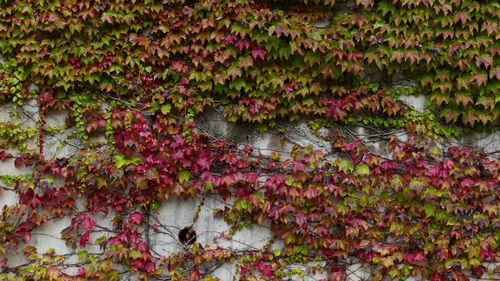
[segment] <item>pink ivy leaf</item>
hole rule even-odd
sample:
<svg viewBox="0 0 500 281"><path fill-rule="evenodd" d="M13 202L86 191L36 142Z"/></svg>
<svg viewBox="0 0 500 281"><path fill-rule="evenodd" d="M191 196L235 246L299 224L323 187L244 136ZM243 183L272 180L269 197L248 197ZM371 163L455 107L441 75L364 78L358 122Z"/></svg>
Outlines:
<svg viewBox="0 0 500 281"><path fill-rule="evenodd" d="M88 240L89 240L90 232L91 231L87 231L81 236L80 241L80 245L81 247L85 247Z"/></svg>
<svg viewBox="0 0 500 281"><path fill-rule="evenodd" d="M448 254L447 252L443 250L439 250L437 253L437 255L436 255L438 259L438 261L443 261L447 259L448 258Z"/></svg>
<svg viewBox="0 0 500 281"><path fill-rule="evenodd" d="M422 252L417 252L415 253L407 254L406 259L406 261L411 263L416 262L422 262L425 258L425 254Z"/></svg>
<svg viewBox="0 0 500 281"><path fill-rule="evenodd" d="M31 237L31 232L26 231L25 233L24 231L24 238L23 242L26 243L28 243L30 241Z"/></svg>
<svg viewBox="0 0 500 281"><path fill-rule="evenodd" d="M207 171L204 171L201 175L201 179L206 182L214 182L215 179L211 173Z"/></svg>
<svg viewBox="0 0 500 281"><path fill-rule="evenodd" d="M283 176L275 174L276 175L273 175L265 181L264 185L267 189L271 191L275 191L278 187L281 184L285 181Z"/></svg>
<svg viewBox="0 0 500 281"><path fill-rule="evenodd" d="M142 242L138 242L136 245L136 249L141 252L146 252L148 248L148 247L147 243L140 241Z"/></svg>
<svg viewBox="0 0 500 281"><path fill-rule="evenodd" d="M250 173L245 174L245 176L244 177L246 181L252 183L256 183L259 176L257 173L250 172Z"/></svg>
<svg viewBox="0 0 500 281"><path fill-rule="evenodd" d="M337 191L342 190L342 187L331 183L329 183L323 188L328 191L333 192Z"/></svg>
<svg viewBox="0 0 500 281"><path fill-rule="evenodd" d="M145 270L149 273L150 273L156 270L156 263L154 262L148 262L145 266Z"/></svg>
<svg viewBox="0 0 500 281"><path fill-rule="evenodd" d="M430 174L431 175L435 177L439 175L440 171L440 170L441 169L436 166L430 166L428 169L428 170Z"/></svg>
<svg viewBox="0 0 500 281"><path fill-rule="evenodd" d="M496 251L492 250L491 249L482 247L480 250L480 257L485 260L488 261L493 261L495 259L496 255Z"/></svg>
<svg viewBox="0 0 500 281"><path fill-rule="evenodd" d="M133 223L140 224L142 221L144 217L144 215L139 212L133 212L129 217L129 221Z"/></svg>
<svg viewBox="0 0 500 281"><path fill-rule="evenodd" d="M255 267L257 270L261 272L264 276L269 276L267 277L273 276L274 272L274 271L271 265L265 264L264 262L260 261Z"/></svg>
<svg viewBox="0 0 500 281"><path fill-rule="evenodd" d="M309 199L312 199L317 197L319 192L318 191L316 188L308 188L305 193L305 197Z"/></svg>
<svg viewBox="0 0 500 281"><path fill-rule="evenodd" d="M139 239L139 235L138 232L134 231L129 231L125 233L127 234L126 235L129 242L130 240L130 242L135 244L138 243Z"/></svg>
<svg viewBox="0 0 500 281"><path fill-rule="evenodd" d="M388 161L385 161L381 163L381 167L386 170L389 169L396 169L398 166L396 162L394 161L386 160Z"/></svg>
<svg viewBox="0 0 500 281"><path fill-rule="evenodd" d="M368 223L367 225L366 221L356 218L354 218L348 221L348 222L354 226L354 227L361 228L365 230L368 230Z"/></svg>
<svg viewBox="0 0 500 281"><path fill-rule="evenodd" d="M453 161L449 160L443 162L443 166L445 169L449 169L454 167L455 166Z"/></svg>
<svg viewBox="0 0 500 281"><path fill-rule="evenodd" d="M474 185L474 180L470 177L466 177L468 178L464 178L461 183L461 187L472 187L473 183Z"/></svg>
<svg viewBox="0 0 500 281"><path fill-rule="evenodd" d="M143 259L136 259L132 261L131 264L134 268L139 269L144 269L145 265L145 263Z"/></svg>
<svg viewBox="0 0 500 281"><path fill-rule="evenodd" d="M182 27L184 23L181 21L177 21L173 26L174 30L176 28Z"/></svg>
<svg viewBox="0 0 500 281"><path fill-rule="evenodd" d="M237 190L236 191L235 193L237 198L246 198L248 194L247 190L243 188L241 188Z"/></svg>
<svg viewBox="0 0 500 281"><path fill-rule="evenodd" d="M279 209L275 207L273 208L269 211L268 216L270 218L274 218L272 219L276 220L278 219L280 215L279 213Z"/></svg>
<svg viewBox="0 0 500 281"><path fill-rule="evenodd" d="M293 173L296 173L300 171L303 172L306 170L306 166L302 163L298 161L294 160L293 165Z"/></svg>
<svg viewBox="0 0 500 281"><path fill-rule="evenodd" d="M242 39L237 42L235 46L240 50L240 51L248 49L250 46L250 41L245 39Z"/></svg>
<svg viewBox="0 0 500 281"><path fill-rule="evenodd" d="M192 129L196 127L196 124L194 122L190 121L186 123L186 124L188 128Z"/></svg>
<svg viewBox="0 0 500 281"><path fill-rule="evenodd" d="M294 90L293 87L290 86L290 84L288 84L284 86L283 89L287 94L293 91Z"/></svg>
<svg viewBox="0 0 500 281"><path fill-rule="evenodd" d="M275 33L278 38L283 34L286 33L286 30L280 26L272 26L268 29L268 33L270 37L271 36Z"/></svg>
<svg viewBox="0 0 500 281"><path fill-rule="evenodd" d="M85 268L81 267L79 268L78 269L77 275L80 276L84 276L85 272Z"/></svg>
<svg viewBox="0 0 500 281"><path fill-rule="evenodd" d="M296 215L296 221L299 226L300 226L304 225L307 219L306 215L302 213L298 212Z"/></svg>
<svg viewBox="0 0 500 281"><path fill-rule="evenodd" d="M233 33L231 34L230 34L226 36L226 41L225 39L226 44L233 44L236 36L237 35Z"/></svg>
<svg viewBox="0 0 500 281"><path fill-rule="evenodd" d="M86 230L88 230L92 229L95 225L95 224L94 220L87 216L84 216L82 222L82 223Z"/></svg>
<svg viewBox="0 0 500 281"><path fill-rule="evenodd" d="M262 60L264 60L265 56L267 53L267 51L263 49L259 48L254 48L251 53L253 58L255 59L260 58Z"/></svg>
<svg viewBox="0 0 500 281"><path fill-rule="evenodd" d="M201 157L200 160L199 158L197 163L198 163L202 169L208 170L210 168L212 161L212 160L207 157Z"/></svg>

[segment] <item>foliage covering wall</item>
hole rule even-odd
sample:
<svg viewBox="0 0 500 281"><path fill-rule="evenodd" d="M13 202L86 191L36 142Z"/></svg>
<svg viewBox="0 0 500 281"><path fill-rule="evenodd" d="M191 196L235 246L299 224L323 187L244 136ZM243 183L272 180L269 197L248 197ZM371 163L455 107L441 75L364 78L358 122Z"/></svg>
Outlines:
<svg viewBox="0 0 500 281"><path fill-rule="evenodd" d="M295 272L292 265L316 261L325 262L323 268L309 269L327 272L328 280L345 280L347 267L355 262L370 270L371 281L415 276L428 280L466 280L498 271L499 215L499 161L479 150L451 145L451 140L473 130L494 130L499 121L499 27L500 7L496 1L427 0L357 1L351 4L326 1L175 0L153 1L0 1L0 102L15 108L35 99L39 109L35 127L27 128L15 120L0 123L0 161L14 160L17 167L29 166L35 171L26 177L2 176L2 189L19 194L19 203L3 207L0 219L0 255L16 251L24 253L28 262L20 266L9 266L7 258L0 258L0 280L117 280L128 271L146 280L214 280L204 265L235 264L240 280L284 280ZM205 248L195 241L182 252L163 257L149 248L144 232L160 230L148 220L169 197L191 198L215 195L234 204L213 214L233 226L222 238L228 239L242 228L252 224L268 226L275 236L259 251L240 252L218 246ZM332 144L329 152L298 146L288 155L263 155L252 147L234 145L200 131L196 118L209 108L219 111L231 122L245 122L283 134L278 122L304 119L314 134ZM33 231L48 221L69 216L73 222L60 235L79 254L78 273L71 275L64 272L66 256L52 252L40 253L29 242ZM81 143L76 154L62 158L46 157L45 136L72 129ZM92 218L97 212L114 217L106 235L96 241L89 241L90 234L101 230ZM419 113L398 99L401 95L426 95L429 109ZM56 111L68 111L64 126L56 129L46 124L47 115ZM416 81L408 87L396 87L387 81L406 76ZM388 151L381 156L367 147L369 141L380 141ZM349 129L358 124L370 132L370 137L362 140ZM100 253L91 254L84 250L89 242L100 244ZM270 250L278 239L286 245L280 250ZM407 137L403 139L391 134L395 129L404 131ZM98 135L105 135L106 142L94 142ZM54 178L65 181L62 186L54 186ZM83 197L84 209L78 209L78 199ZM38 147L25 145L31 139Z"/></svg>

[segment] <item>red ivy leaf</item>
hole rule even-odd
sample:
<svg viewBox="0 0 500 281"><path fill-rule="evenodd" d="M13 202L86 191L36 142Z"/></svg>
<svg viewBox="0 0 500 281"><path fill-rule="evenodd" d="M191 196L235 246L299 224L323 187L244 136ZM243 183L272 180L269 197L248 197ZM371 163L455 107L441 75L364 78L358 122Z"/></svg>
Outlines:
<svg viewBox="0 0 500 281"><path fill-rule="evenodd" d="M139 212L133 212L129 217L129 221L133 223L140 224L142 221L144 217L144 215Z"/></svg>
<svg viewBox="0 0 500 281"><path fill-rule="evenodd" d="M202 279L201 278L201 274L199 270L195 269L190 272L191 279L196 280Z"/></svg>
<svg viewBox="0 0 500 281"><path fill-rule="evenodd" d="M482 277L486 271L486 268L484 266L480 265L476 267L474 267L472 268L472 272L474 276L478 277Z"/></svg>
<svg viewBox="0 0 500 281"><path fill-rule="evenodd" d="M345 280L345 268L341 267L333 267L328 275L328 280L335 281L340 281Z"/></svg>
<svg viewBox="0 0 500 281"><path fill-rule="evenodd" d="M89 239L90 231L87 231L81 236L80 241L80 245L81 247L85 247L88 240Z"/></svg>
<svg viewBox="0 0 500 281"><path fill-rule="evenodd" d="M325 248L322 248L323 255L324 254L330 256L335 256L336 252L336 251Z"/></svg>

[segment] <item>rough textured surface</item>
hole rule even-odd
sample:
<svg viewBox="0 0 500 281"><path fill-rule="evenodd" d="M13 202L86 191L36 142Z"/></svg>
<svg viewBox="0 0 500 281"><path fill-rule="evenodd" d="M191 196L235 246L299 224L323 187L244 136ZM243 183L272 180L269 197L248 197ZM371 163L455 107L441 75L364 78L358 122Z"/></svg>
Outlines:
<svg viewBox="0 0 500 281"><path fill-rule="evenodd" d="M220 139L239 145L251 145L267 155L273 152L289 153L294 145L309 146L328 152L330 144L309 132L305 121L279 124L282 133L278 133L274 130L262 133L257 132L256 128L248 124L242 124L227 122L216 110L211 110L199 117L199 130L206 132ZM205 199L200 211L198 220L194 223L193 227L196 232L198 241L205 247L217 244L229 249L240 250L258 250L273 236L268 228L255 226L240 231L229 241L223 239L220 234L229 232L229 226L223 220L213 218L213 211L218 208L223 208L225 204L231 204L214 197ZM173 197L162 204L156 216L149 218L153 223L157 222L163 224L163 228L158 232L151 230L142 234L150 236L149 240L155 252L168 256L171 253L184 251L184 247L179 241L177 236L181 229L192 224L194 216L201 203L199 199L193 200L187 200ZM64 244L60 237L60 231L70 224L69 219L57 219L46 224L35 231L30 244L37 246L41 253L53 247L57 254L75 253L75 251ZM45 148L46 157L58 158L69 157L73 154L81 143L76 139L72 139L70 143L64 143L70 133L64 131L48 137ZM475 133L465 136L460 142L465 145L491 152L500 150L500 138L498 132L494 133ZM32 170L25 168L15 168L12 160L8 160L0 165L0 175L17 175L30 174ZM231 263L221 266L213 265L214 275L224 280L230 280L235 274L235 268ZM35 126L37 111L36 103L32 102L20 108L21 112L29 112L33 118L29 118L24 115L21 120L25 126ZM66 116L66 112L55 112L50 114L46 125L54 127L62 126ZM350 280L363 280L367 274L358 263L348 267ZM0 207L18 202L18 194L3 190L0 194ZM425 109L425 99L420 96L401 97L410 105L418 109ZM2 106L0 110L0 121L9 120L14 113L9 106ZM22 264L26 260L20 255L8 255L10 265ZM295 276L293 280L318 280L327 276L314 274L307 276ZM94 218L98 224L105 226L110 225L110 215L107 219L98 216ZM369 145L372 151L384 154L381 144L376 142ZM362 137L367 131L361 127L351 129ZM272 247L279 250L282 246L282 241L275 241ZM99 233L94 233L90 240L92 241L99 237ZM74 274L78 268L71 268L66 271ZM88 251L97 250L99 246L93 245ZM106 139L97 136L101 141Z"/></svg>

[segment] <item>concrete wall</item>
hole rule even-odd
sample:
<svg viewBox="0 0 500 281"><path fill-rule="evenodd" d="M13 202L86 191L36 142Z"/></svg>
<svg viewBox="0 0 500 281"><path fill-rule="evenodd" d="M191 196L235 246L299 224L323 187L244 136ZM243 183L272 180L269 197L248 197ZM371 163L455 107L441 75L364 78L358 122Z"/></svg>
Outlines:
<svg viewBox="0 0 500 281"><path fill-rule="evenodd" d="M286 134L278 134L275 130L260 134L251 125L230 123L226 122L216 110L209 110L199 118L198 123L201 131L205 131L221 139L237 144L248 144L259 149L262 153L267 154L273 151L277 151L285 153L290 152L293 145L311 145L318 149L328 151L330 147L328 143L310 133L304 121L279 124L282 128L286 130ZM239 232L229 241L217 238L221 232L229 231L229 226L223 221L213 217L212 213L214 209L222 207L231 202L222 202L218 197L206 198L198 219L194 225L200 243L206 247L216 244L223 247L236 250L251 249L260 249L271 237L271 232L268 228L255 226L249 229L245 229ZM163 225L163 233L149 232L149 239L154 250L162 255L167 255L184 250L177 238L179 230L193 223L193 216L200 203L201 198L186 201L179 198L173 198L163 203L156 216L149 218L152 223L159 222ZM56 254L75 254L76 251L66 246L60 235L61 230L67 227L70 223L68 218L49 221L34 232L30 244L36 245L40 253L54 247ZM69 157L83 144L76 138L71 137L71 131L63 131L46 137L45 155L50 158ZM25 105L14 109L9 105L0 106L0 122L11 121L20 121L25 128L38 126L38 108L35 101L31 101ZM500 150L500 139L499 132L494 133L476 133L466 136L458 142L462 144L481 148L488 152ZM20 175L33 173L29 168L14 168L13 161L9 160L0 164L0 175ZM224 280L231 280L235 269L230 263L216 269L213 274ZM17 194L4 190L0 192L0 207L16 203L18 199ZM54 127L62 125L67 113L63 112L55 112L49 115L47 125ZM425 107L425 97L402 97L407 103L422 111ZM362 280L366 274L359 265L354 265L349 268L351 280ZM17 253L10 253L9 265L21 264L25 262L23 256ZM303 277L297 276L293 280L318 280L327 277L320 275L311 275ZM98 224L105 226L110 225L110 220L112 216L95 218ZM382 145L375 143L371 148L378 153L384 153ZM36 137L27 142L29 147L36 147ZM97 252L98 246L90 244L89 252ZM352 128L352 130L362 135L364 132L362 128ZM96 233L91 236L90 242L104 233ZM279 248L283 244L278 240L272 247ZM68 259L68 263L76 262L76 257ZM77 268L73 268L68 271L75 274ZM314 265L296 265L305 267Z"/></svg>

